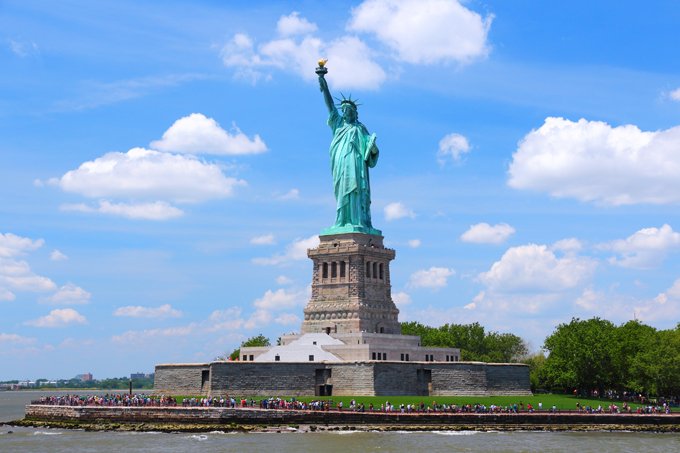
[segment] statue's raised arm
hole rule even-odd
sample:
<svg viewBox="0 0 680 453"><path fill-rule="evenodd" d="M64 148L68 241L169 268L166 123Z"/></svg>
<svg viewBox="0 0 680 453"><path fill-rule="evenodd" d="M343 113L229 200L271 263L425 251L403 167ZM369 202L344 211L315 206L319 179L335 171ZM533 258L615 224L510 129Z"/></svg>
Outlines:
<svg viewBox="0 0 680 453"><path fill-rule="evenodd" d="M317 67L316 72L319 78L320 90L323 94L326 105L330 114L336 109L326 81L324 76L329 71L325 67L326 60L322 59L318 61L319 67Z"/></svg>
<svg viewBox="0 0 680 453"><path fill-rule="evenodd" d="M379 153L375 134L370 134L366 128L358 119L358 104L351 97L340 100L340 109L336 108L325 78L328 71L325 65L327 60L319 60L319 66L315 71L319 78L320 89L329 113L328 124L333 132L333 138L329 149L336 205L336 219L333 226L324 230L321 235L352 233L360 233L381 235L381 232L372 226L370 210L371 199L370 192L369 169L376 165Z"/></svg>

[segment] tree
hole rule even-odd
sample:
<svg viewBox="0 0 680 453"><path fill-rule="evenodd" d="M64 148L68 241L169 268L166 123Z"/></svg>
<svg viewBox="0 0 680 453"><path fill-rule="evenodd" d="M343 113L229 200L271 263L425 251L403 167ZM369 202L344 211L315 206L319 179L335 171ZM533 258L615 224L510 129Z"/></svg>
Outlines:
<svg viewBox="0 0 680 453"><path fill-rule="evenodd" d="M243 347L268 347L272 345L269 339L260 333L259 335L250 338L241 343L240 347L234 350L228 357L232 360L239 360L240 356L240 349Z"/></svg>
<svg viewBox="0 0 680 453"><path fill-rule="evenodd" d="M513 334L493 332L485 333L485 328L478 323L473 323L465 325L459 324L446 324L437 328L426 326L417 322L403 322L401 326L403 334L420 336L422 346L429 347L436 347L459 348L461 352L461 359L469 361L500 362L514 362L527 354L527 348L525 342L519 337Z"/></svg>
<svg viewBox="0 0 680 453"><path fill-rule="evenodd" d="M659 334L655 328L646 325L636 320L631 320L617 328L614 341L614 370L615 374L613 377L615 386L619 391L631 390L637 393L648 394L653 391L655 378L653 371L655 367L656 358L654 353L649 353L658 350Z"/></svg>
<svg viewBox="0 0 680 453"><path fill-rule="evenodd" d="M524 358L522 362L529 365L530 375L529 373L531 391L535 392L540 389L544 388L546 380L544 374L546 358L545 354L541 351L533 355Z"/></svg>
<svg viewBox="0 0 680 453"><path fill-rule="evenodd" d="M545 340L544 349L549 352L544 369L547 384L553 388L559 388L569 391L576 389L587 392L596 389L602 394L606 388L611 388L614 381L614 348L616 327L609 321L596 318L584 321L574 317L569 324L560 324L553 333Z"/></svg>

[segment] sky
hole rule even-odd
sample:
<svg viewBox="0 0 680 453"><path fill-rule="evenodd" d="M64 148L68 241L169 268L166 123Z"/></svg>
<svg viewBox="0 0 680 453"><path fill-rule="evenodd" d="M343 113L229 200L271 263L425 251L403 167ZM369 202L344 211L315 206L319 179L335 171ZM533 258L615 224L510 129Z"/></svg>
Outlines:
<svg viewBox="0 0 680 453"><path fill-rule="evenodd" d="M392 293L402 320L429 325L480 322L487 330L519 334L535 352L558 324L598 316L619 324L635 318L659 329L674 328L680 320L680 125L680 6L677 2L448 0L282 1L61 1L1 0L0 5L0 365L0 379L68 378L90 371L97 379L152 371L157 363L210 361L260 333L272 339L300 329L302 311L309 298L312 266L305 251L318 243L318 234L334 222L335 210L328 152L332 132L314 71L319 58L326 58L331 93L359 99L359 119L378 137L379 161L371 171L373 224L397 254L391 265Z"/></svg>

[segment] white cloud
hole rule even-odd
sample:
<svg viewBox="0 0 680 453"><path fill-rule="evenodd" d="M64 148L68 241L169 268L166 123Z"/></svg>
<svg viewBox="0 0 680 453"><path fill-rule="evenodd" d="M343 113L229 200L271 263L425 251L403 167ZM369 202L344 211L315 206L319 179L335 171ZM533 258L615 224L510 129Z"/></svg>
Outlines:
<svg viewBox="0 0 680 453"><path fill-rule="evenodd" d="M286 251L282 254L276 254L269 258L255 258L252 260L255 264L264 265L279 265L288 263L291 261L303 260L307 258L307 250L319 246L319 237L315 235L307 238L296 240L287 246Z"/></svg>
<svg viewBox="0 0 680 453"><path fill-rule="evenodd" d="M477 307L477 305L482 303L483 302L486 295L485 291L481 291L473 298L472 302L471 302L467 304L463 307L465 310L475 310Z"/></svg>
<svg viewBox="0 0 680 453"><path fill-rule="evenodd" d="M56 285L51 279L35 274L26 261L19 261L10 259L0 258L0 287L8 292L10 290L39 292L56 290ZM9 295L5 293L6 298Z"/></svg>
<svg viewBox="0 0 680 453"><path fill-rule="evenodd" d="M329 42L325 42L317 37L309 35L302 37L284 37L266 42L257 47L249 36L244 34L237 34L222 48L221 55L224 66L236 68L236 76L255 83L262 79L271 79L270 75L265 72L273 68L295 73L307 82L314 82L318 77L313 70L319 57L325 56L329 61L329 73L327 80L332 87L342 89L355 88L376 89L386 80L386 74L383 68L373 60L373 52L365 43L355 36L343 36ZM307 20L298 16L298 20Z"/></svg>
<svg viewBox="0 0 680 453"><path fill-rule="evenodd" d="M414 288L425 288L438 289L446 286L448 278L456 273L453 269L441 267L430 267L432 268L415 271L410 277L408 286Z"/></svg>
<svg viewBox="0 0 680 453"><path fill-rule="evenodd" d="M239 307L231 307L224 310L216 310L211 313L207 322L206 330L210 332L219 331L229 331L241 328L243 325L244 321L242 317L242 309Z"/></svg>
<svg viewBox="0 0 680 453"><path fill-rule="evenodd" d="M408 241L408 246L412 248L417 248L421 246L421 240L419 239L413 239Z"/></svg>
<svg viewBox="0 0 680 453"><path fill-rule="evenodd" d="M288 285L292 283L294 281L287 276L281 275L276 278L276 283L280 285Z"/></svg>
<svg viewBox="0 0 680 453"><path fill-rule="evenodd" d="M300 12L293 12L287 16L281 16L277 24L277 30L280 35L285 36L289 36L305 34L309 34L317 31L317 25L308 21L306 18L300 16Z"/></svg>
<svg viewBox="0 0 680 453"><path fill-rule="evenodd" d="M200 74L193 74L168 74L161 76L151 76L105 82L88 80L80 82L78 87L81 95L73 99L62 100L55 103L54 110L59 112L66 111L80 111L117 103L134 99L172 87L196 80L203 80L207 76Z"/></svg>
<svg viewBox="0 0 680 453"><path fill-rule="evenodd" d="M671 99L675 101L680 101L680 88L677 88L669 93L670 100Z"/></svg>
<svg viewBox="0 0 680 453"><path fill-rule="evenodd" d="M114 316L140 318L177 318L182 316L181 311L175 309L169 304L165 304L158 307L130 306L119 307L113 312Z"/></svg>
<svg viewBox="0 0 680 453"><path fill-rule="evenodd" d="M268 310L260 309L261 310L256 310L244 324L244 328L249 329L260 328L268 326L272 320L273 316Z"/></svg>
<svg viewBox="0 0 680 453"><path fill-rule="evenodd" d="M392 298L397 307L403 307L407 305L411 304L412 300L410 295L407 293L402 291L402 292L393 293Z"/></svg>
<svg viewBox="0 0 680 453"><path fill-rule="evenodd" d="M300 198L300 193L299 189L295 188L293 188L287 192L283 195L277 196L277 199L284 201L296 200Z"/></svg>
<svg viewBox="0 0 680 453"><path fill-rule="evenodd" d="M560 118L548 117L540 128L527 134L519 144L509 168L509 186L518 189L529 189L548 193L553 196L575 198L582 201L614 205L624 205L641 203L667 204L680 202L680 153L676 152L680 145L680 127L653 132L645 132L633 125L613 127L606 123L581 119L575 122Z"/></svg>
<svg viewBox="0 0 680 453"><path fill-rule="evenodd" d="M167 199L179 203L198 202L231 196L235 187L245 184L241 180L225 177L217 165L203 162L192 156L171 154L140 148L133 148L126 153L110 152L94 160L81 164L78 169L69 171L57 180L52 181L65 191L93 198L139 198L147 200Z"/></svg>
<svg viewBox="0 0 680 453"><path fill-rule="evenodd" d="M513 227L505 223L497 224L492 226L487 223L478 223L480 224L471 225L469 229L461 235L461 240L465 242L487 244L500 244L506 241L515 231Z"/></svg>
<svg viewBox="0 0 680 453"><path fill-rule="evenodd" d="M460 160L463 154L468 153L471 149L467 138L460 134L455 133L451 133L442 138L439 143L439 147L437 155L437 158L440 164L444 165L448 159L456 162Z"/></svg>
<svg viewBox="0 0 680 453"><path fill-rule="evenodd" d="M38 45L34 42L25 42L17 41L13 39L9 39L8 42L9 48L13 53L19 57L24 58L30 55L38 53Z"/></svg>
<svg viewBox="0 0 680 453"><path fill-rule="evenodd" d="M44 243L44 239L33 240L10 233L0 233L0 257L9 258L19 256L31 251L38 250Z"/></svg>
<svg viewBox="0 0 680 453"><path fill-rule="evenodd" d="M272 310L278 310L304 306L309 298L310 289L300 291L283 289L278 289L274 291L268 289L261 298L255 300L253 304L257 309Z"/></svg>
<svg viewBox="0 0 680 453"><path fill-rule="evenodd" d="M284 325L284 326L291 325L296 325L300 323L301 321L299 317L293 314L287 313L283 313L276 317L274 320L277 324Z"/></svg>
<svg viewBox="0 0 680 453"><path fill-rule="evenodd" d="M394 202L387 204L384 208L384 215L386 220L389 221L404 218L406 217L411 218L415 218L416 214L410 209L400 202Z"/></svg>
<svg viewBox="0 0 680 453"><path fill-rule="evenodd" d="M580 286L590 278L594 272L596 265L594 260L584 257L570 256L559 257L545 245L529 244L508 249L501 258L492 265L489 271L479 274L479 280L485 284L492 293L513 293L520 292L529 293L533 292L546 293L560 292Z"/></svg>
<svg viewBox="0 0 680 453"><path fill-rule="evenodd" d="M339 89L349 89L354 88L370 90L378 89L388 77L382 66L374 61L374 52L362 41L358 38L353 36L345 36L333 41L328 45L324 54L329 60L327 65L329 72L327 79L331 87Z"/></svg>
<svg viewBox="0 0 680 453"><path fill-rule="evenodd" d="M16 334L12 334L4 333L0 332L0 344L6 343L21 344L31 344L36 342L36 338L27 337Z"/></svg>
<svg viewBox="0 0 680 453"><path fill-rule="evenodd" d="M55 261L61 261L68 260L68 256L56 249L55 249L51 252L50 256L50 260Z"/></svg>
<svg viewBox="0 0 680 453"><path fill-rule="evenodd" d="M653 268L659 266L669 251L680 248L680 233L674 232L669 225L665 224L660 228L644 228L625 239L613 241L607 244L603 244L598 247L607 250L611 250L619 254L619 257L613 257L609 259L610 263L624 267L640 269L644 269Z"/></svg>
<svg viewBox="0 0 680 453"><path fill-rule="evenodd" d="M0 287L0 301L6 301L4 302L16 300L15 299L16 297L14 293L13 293L7 289L2 287Z"/></svg>
<svg viewBox="0 0 680 453"><path fill-rule="evenodd" d="M68 283L63 286L54 294L43 299L42 302L58 305L80 305L89 303L91 297L90 293L82 288L71 283Z"/></svg>
<svg viewBox="0 0 680 453"><path fill-rule="evenodd" d="M267 235L256 236L250 239L250 243L254 245L271 245L276 243L275 238L273 234L265 234Z"/></svg>
<svg viewBox="0 0 680 453"><path fill-rule="evenodd" d="M485 18L461 5L457 0L367 0L352 10L352 17L349 24L350 30L375 34L377 38L394 52L399 60L415 64L431 64L451 61L465 63L488 54L487 36L493 17L489 15Z"/></svg>
<svg viewBox="0 0 680 453"><path fill-rule="evenodd" d="M114 203L104 200L100 200L97 206L93 206L82 203L74 204L64 204L60 206L61 211L65 211L89 213L95 213L119 216L132 219L153 220L158 221L167 220L180 217L184 214L182 210L163 201L159 201L146 203Z"/></svg>
<svg viewBox="0 0 680 453"><path fill-rule="evenodd" d="M141 331L127 331L122 334L112 336L111 340L115 343L128 344L139 344L147 340L159 338L168 338L185 337L195 333L198 326L194 323L188 325L175 327L163 328L148 329Z"/></svg>
<svg viewBox="0 0 680 453"><path fill-rule="evenodd" d="M553 244L550 248L554 251L560 251L566 253L574 253L580 251L583 247L581 241L575 238L567 238L558 241Z"/></svg>
<svg viewBox="0 0 680 453"><path fill-rule="evenodd" d="M574 303L578 306L588 311L593 311L597 309L599 305L605 298L604 294L596 291L591 288L586 288L580 296L576 299Z"/></svg>
<svg viewBox="0 0 680 453"><path fill-rule="evenodd" d="M24 323L27 325L37 327L63 327L75 324L87 324L87 319L76 311L76 310L69 308L64 309L58 309L52 310L48 315Z"/></svg>
<svg viewBox="0 0 680 453"><path fill-rule="evenodd" d="M193 113L175 121L173 125L164 133L161 140L151 142L150 147L161 151L181 153L227 155L254 154L265 152L267 147L258 134L251 139L240 131L234 124L232 134L222 129L215 120L199 113Z"/></svg>
<svg viewBox="0 0 680 453"><path fill-rule="evenodd" d="M49 278L35 274L31 269L29 264L26 261L14 259L36 250L41 247L45 242L41 239L35 240L10 233L0 234L0 301L12 301L16 299L15 291L23 291L42 292L56 290L56 284Z"/></svg>

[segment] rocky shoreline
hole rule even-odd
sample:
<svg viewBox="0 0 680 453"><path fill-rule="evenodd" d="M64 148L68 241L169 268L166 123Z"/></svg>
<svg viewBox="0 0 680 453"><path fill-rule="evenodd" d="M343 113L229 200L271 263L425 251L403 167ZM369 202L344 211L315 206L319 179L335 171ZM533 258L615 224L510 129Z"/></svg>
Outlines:
<svg viewBox="0 0 680 453"><path fill-rule="evenodd" d="M344 411L310 411L204 408L55 406L27 405L25 419L8 423L12 425L45 428L79 429L89 431L192 432L259 432L296 433L330 431L362 431L366 432L421 431L601 431L680 432L680 414L661 415L550 413L516 414L456 414L446 413L424 414L405 414L367 413Z"/></svg>

